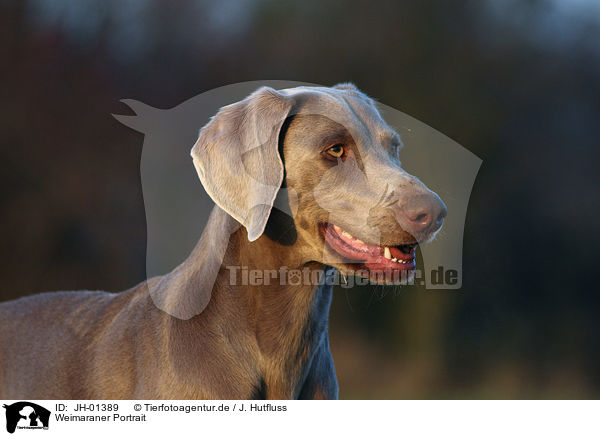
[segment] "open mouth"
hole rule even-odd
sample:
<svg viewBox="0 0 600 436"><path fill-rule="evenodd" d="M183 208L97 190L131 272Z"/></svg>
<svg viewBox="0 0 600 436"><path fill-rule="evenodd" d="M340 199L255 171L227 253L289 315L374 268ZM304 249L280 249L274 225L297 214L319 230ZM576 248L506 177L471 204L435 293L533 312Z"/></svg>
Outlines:
<svg viewBox="0 0 600 436"><path fill-rule="evenodd" d="M322 224L321 228L325 241L330 248L346 260L351 264L363 265L371 271L376 271L411 270L416 268L415 257L415 251L416 243L404 244L393 246L380 246L367 243L353 236L336 225L330 224Z"/></svg>

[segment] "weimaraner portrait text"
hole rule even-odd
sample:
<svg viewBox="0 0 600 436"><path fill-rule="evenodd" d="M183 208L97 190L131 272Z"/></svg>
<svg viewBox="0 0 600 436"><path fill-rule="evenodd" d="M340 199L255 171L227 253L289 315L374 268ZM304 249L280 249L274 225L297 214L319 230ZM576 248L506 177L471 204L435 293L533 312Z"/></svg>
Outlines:
<svg viewBox="0 0 600 436"><path fill-rule="evenodd" d="M0 304L0 395L1 399L337 399L338 385L329 344L328 319L333 287L327 276L362 277L376 284L390 284L390 278L416 269L416 247L432 240L443 225L447 206L417 178L403 170L398 155L402 143L398 134L384 121L373 101L350 83L332 87L260 88L243 100L221 108L202 129L191 151L192 161L204 188L215 204L203 234L188 258L170 273L150 279L124 292L74 291L44 293ZM284 281L280 274L294 269L321 273L319 280ZM251 274L256 271L275 272L259 283L244 281L242 271Z"/></svg>

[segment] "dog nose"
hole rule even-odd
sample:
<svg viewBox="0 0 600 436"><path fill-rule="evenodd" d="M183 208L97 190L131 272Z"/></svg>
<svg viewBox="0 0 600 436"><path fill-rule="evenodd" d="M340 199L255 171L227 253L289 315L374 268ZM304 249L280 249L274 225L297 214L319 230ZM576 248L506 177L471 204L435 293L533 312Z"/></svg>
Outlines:
<svg viewBox="0 0 600 436"><path fill-rule="evenodd" d="M447 214L447 210L446 206L440 198L434 193L426 194L417 195L411 198L404 204L403 211L410 227L408 230L414 233L429 232L435 232L442 226L444 218Z"/></svg>

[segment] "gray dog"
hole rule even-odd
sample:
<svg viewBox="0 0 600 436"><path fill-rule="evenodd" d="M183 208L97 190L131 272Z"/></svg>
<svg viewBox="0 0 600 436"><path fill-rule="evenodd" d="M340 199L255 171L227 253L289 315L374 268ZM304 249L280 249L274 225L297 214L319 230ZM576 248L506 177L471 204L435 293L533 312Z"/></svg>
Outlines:
<svg viewBox="0 0 600 436"><path fill-rule="evenodd" d="M166 276L153 278L125 292L115 294L85 291L47 293L0 304L0 397L14 399L331 399L339 394L328 338L328 316L332 287L324 273L317 282L285 282L282 271L295 269L331 273L334 266L343 275L360 275L379 283L388 283L392 274L415 269L415 245L431 240L441 227L447 210L438 196L401 168L398 158L399 136L383 121L372 100L348 83L329 88L302 87L278 91L262 87L242 101L222 108L201 131L191 154L203 186L216 204L202 237L186 261ZM258 284L233 282L231 273L243 271L279 271L275 276ZM189 316L172 316L198 304L204 309ZM285 214L272 206L282 200L291 213Z"/></svg>

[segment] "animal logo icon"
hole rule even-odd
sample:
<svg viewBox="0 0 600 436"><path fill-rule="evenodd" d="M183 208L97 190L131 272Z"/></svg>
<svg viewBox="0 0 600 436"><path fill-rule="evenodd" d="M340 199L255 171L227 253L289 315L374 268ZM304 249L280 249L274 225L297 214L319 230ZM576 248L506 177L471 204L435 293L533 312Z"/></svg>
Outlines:
<svg viewBox="0 0 600 436"><path fill-rule="evenodd" d="M6 417L6 429L10 434L14 433L17 428L34 429L48 429L51 412L45 408L32 402L21 401L8 405L4 405Z"/></svg>

